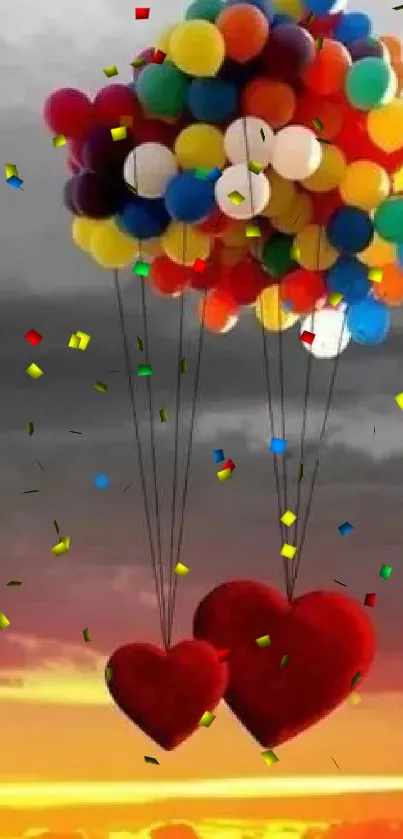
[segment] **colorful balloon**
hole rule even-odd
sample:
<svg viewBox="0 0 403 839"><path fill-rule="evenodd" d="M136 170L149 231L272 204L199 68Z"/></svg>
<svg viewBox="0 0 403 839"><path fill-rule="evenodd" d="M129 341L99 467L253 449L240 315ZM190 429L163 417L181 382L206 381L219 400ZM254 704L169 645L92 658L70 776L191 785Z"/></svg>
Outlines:
<svg viewBox="0 0 403 839"><path fill-rule="evenodd" d="M221 210L230 218L246 220L254 217L262 212L267 205L270 197L270 185L264 174L257 174L250 172L246 164L236 164L225 169L222 175L215 184L215 195L216 201Z"/></svg>
<svg viewBox="0 0 403 839"><path fill-rule="evenodd" d="M70 88L63 88L53 92L46 100L43 111L43 118L50 131L57 135L61 134L68 138L79 138L86 135L93 125L94 116L92 104L86 95L82 92L76 89Z"/></svg>
<svg viewBox="0 0 403 839"><path fill-rule="evenodd" d="M398 244L403 244L403 196L391 196L381 203L375 211L374 220L374 226L376 231L383 240Z"/></svg>
<svg viewBox="0 0 403 839"><path fill-rule="evenodd" d="M269 125L260 118L252 116L246 116L236 120L229 125L224 136L224 147L227 158L232 164L243 163L257 163L264 168L268 166L272 158L272 151L274 140L274 133Z"/></svg>
<svg viewBox="0 0 403 839"><path fill-rule="evenodd" d="M102 224L105 222L99 222L93 219L83 216L77 216L73 219L72 226L72 237L75 245L83 251L90 252L91 248L91 237L98 224Z"/></svg>
<svg viewBox="0 0 403 839"><path fill-rule="evenodd" d="M303 75L303 80L306 86L320 96L328 96L339 93L343 88L345 81L352 63L350 55L346 48L340 43L329 38L324 38L321 49L317 51L314 59Z"/></svg>
<svg viewBox="0 0 403 839"><path fill-rule="evenodd" d="M177 26L172 34L169 45L171 61L184 73L196 77L215 77L224 61L225 51L225 40L219 29L219 17L216 26L207 20L200 19L188 20Z"/></svg>
<svg viewBox="0 0 403 839"><path fill-rule="evenodd" d="M310 315L301 322L301 335L306 331L314 333L315 337L312 344L301 342L306 351L310 352L315 358L324 360L335 358L345 351L351 339L350 333L346 321L345 307L338 307L337 309L331 308L324 308L319 311L315 312L314 316Z"/></svg>
<svg viewBox="0 0 403 839"><path fill-rule="evenodd" d="M135 120L140 115L141 110L137 101L131 90L127 85L117 83L111 84L101 89L96 95L93 102L94 119L97 125L111 129L124 125L131 129Z"/></svg>
<svg viewBox="0 0 403 839"><path fill-rule="evenodd" d="M221 0L195 0L188 8L185 15L185 19L188 20L198 19L207 20L213 23L215 21L222 9L222 4Z"/></svg>
<svg viewBox="0 0 403 839"><path fill-rule="evenodd" d="M336 291L343 296L343 300L347 303L354 303L367 297L370 291L371 287L368 277L368 268L353 256L340 256L337 261L330 269L327 274L326 281L329 291Z"/></svg>
<svg viewBox="0 0 403 839"><path fill-rule="evenodd" d="M170 222L170 217L162 199L148 199L137 196L133 196L117 217L117 226L125 233L141 240L152 239L161 235L167 228Z"/></svg>
<svg viewBox="0 0 403 839"><path fill-rule="evenodd" d="M336 146L327 144L322 146L322 158L319 166L313 174L302 180L302 186L311 192L328 192L338 187L342 182L347 166L346 158L341 150Z"/></svg>
<svg viewBox="0 0 403 839"><path fill-rule="evenodd" d="M190 226L172 221L161 237L161 243L164 253L173 261L181 265L193 266L196 259L207 260L211 250L211 240L209 236Z"/></svg>
<svg viewBox="0 0 403 839"><path fill-rule="evenodd" d="M372 23L370 17L366 14L362 12L347 12L341 16L341 18L335 29L334 36L337 40L347 45L353 43L358 39L368 38L371 34L372 30Z"/></svg>
<svg viewBox="0 0 403 839"><path fill-rule="evenodd" d="M295 258L293 254L293 237L282 234L274 234L264 245L262 253L262 262L267 271L273 278L280 279L290 272L295 265Z"/></svg>
<svg viewBox="0 0 403 839"><path fill-rule="evenodd" d="M121 178L121 174L124 161L126 157L133 148L134 144L134 139L129 131L126 139L116 142L113 140L110 129L106 127L96 127L89 135L83 144L81 154L81 158L83 167L98 173L108 175L112 178Z"/></svg>
<svg viewBox="0 0 403 839"><path fill-rule="evenodd" d="M234 84L219 78L195 78L190 83L187 94L187 105L194 118L201 122L219 124L226 121L236 112L238 104L238 92Z"/></svg>
<svg viewBox="0 0 403 839"><path fill-rule="evenodd" d="M214 289L207 294L206 299L202 298L199 302L197 308L198 317L200 321L208 331L224 334L230 331L238 322L239 308L228 295L222 292L218 289Z"/></svg>
<svg viewBox="0 0 403 839"><path fill-rule="evenodd" d="M267 18L256 6L246 3L237 3L233 5L226 5L216 20L216 25L221 33L225 44L225 54L231 59L243 64L259 55L266 43L269 33L269 24Z"/></svg>
<svg viewBox="0 0 403 839"><path fill-rule="evenodd" d="M271 218L283 215L291 208L296 195L296 188L294 182L284 179L272 168L266 171L270 186L270 198L266 208L262 211L264 216Z"/></svg>
<svg viewBox="0 0 403 839"><path fill-rule="evenodd" d="M343 179L340 185L340 193L345 203L352 205L367 211L371 211L382 201L388 196L389 190L389 179L385 170L379 165L368 160L359 160L349 164L345 171Z"/></svg>
<svg viewBox="0 0 403 839"><path fill-rule="evenodd" d="M326 286L322 274L317 272L300 268L296 268L295 270L289 273L282 279L279 287L281 300L289 305L294 313L303 314L310 312L315 309L317 302L326 296Z"/></svg>
<svg viewBox="0 0 403 839"><path fill-rule="evenodd" d="M353 107L366 111L380 107L393 99L397 89L397 81L395 73L388 63L379 58L368 57L354 63L348 70L345 82L345 89L347 97Z"/></svg>
<svg viewBox="0 0 403 839"><path fill-rule="evenodd" d="M376 57L385 60L386 54L386 48L380 40L372 37L363 37L355 40L348 45L349 52L353 62L368 57Z"/></svg>
<svg viewBox="0 0 403 839"><path fill-rule="evenodd" d="M390 329L391 319L390 311L386 305L380 301L372 298L368 298L358 303L353 304L348 308L347 324L352 340L359 344L370 345L376 345L382 343L385 339Z"/></svg>
<svg viewBox="0 0 403 839"><path fill-rule="evenodd" d="M328 269L334 265L338 258L338 253L328 241L325 227L317 224L310 224L297 234L294 244L295 258L302 267L309 271L318 271Z"/></svg>
<svg viewBox="0 0 403 839"><path fill-rule="evenodd" d="M152 261L149 276L149 280L154 289L161 294L173 296L184 291L189 282L190 269L174 262L165 255L161 255Z"/></svg>
<svg viewBox="0 0 403 839"><path fill-rule="evenodd" d="M266 273L264 273L258 263L250 259L246 259L231 268L225 279L221 282L219 287L220 291L224 291L237 305L244 306L250 305L254 303L264 287L268 285L270 279Z"/></svg>
<svg viewBox="0 0 403 839"><path fill-rule="evenodd" d="M139 242L121 232L114 223L105 223L96 226L91 237L90 248L90 252L95 262L101 267L105 269L123 269L132 263L139 256Z"/></svg>
<svg viewBox="0 0 403 839"><path fill-rule="evenodd" d="M368 213L358 207L348 206L343 206L333 214L327 226L327 234L329 241L335 249L344 254L356 254L366 249L369 245L373 237L374 229L372 221Z"/></svg>
<svg viewBox="0 0 403 839"><path fill-rule="evenodd" d="M149 142L137 146L126 158L123 171L125 181L130 186L135 188L139 196L152 199L163 196L166 188L173 177L177 174L178 168L175 157L171 150L162 144Z"/></svg>
<svg viewBox="0 0 403 839"><path fill-rule="evenodd" d="M214 185L210 180L199 178L192 172L187 171L179 173L171 180L166 189L164 198L166 207L171 218L176 221L181 221L187 224L196 224L207 218L211 213L215 206L214 195Z"/></svg>
<svg viewBox="0 0 403 839"><path fill-rule="evenodd" d="M292 82L301 76L302 74L314 60L316 54L315 41L308 31L294 23L285 23L276 26L272 31L262 54L262 60L265 71L269 75Z"/></svg>
<svg viewBox="0 0 403 839"><path fill-rule="evenodd" d="M403 271L401 265L391 264L383 266L381 282L373 283L373 290L375 297L379 300L392 307L403 305Z"/></svg>
<svg viewBox="0 0 403 839"><path fill-rule="evenodd" d="M257 299L255 306L256 317L266 331L276 332L285 331L294 325L300 319L297 313L284 311L281 305L278 285L271 285L263 290Z"/></svg>
<svg viewBox="0 0 403 839"><path fill-rule="evenodd" d="M244 87L241 94L241 108L244 114L260 118L267 123L274 129L279 129L291 121L296 107L296 98L292 87L284 82L262 76L257 76Z"/></svg>
<svg viewBox="0 0 403 839"><path fill-rule="evenodd" d="M88 217L95 219L103 219L111 217L120 211L128 199L123 182L108 178L91 171L84 171L79 175L75 176L74 197L79 213Z"/></svg>
<svg viewBox="0 0 403 839"><path fill-rule="evenodd" d="M174 146L174 151L178 164L185 169L192 169L203 168L211 170L215 168L222 169L226 161L226 156L224 148L224 140L222 132L215 126L202 123L196 123L183 129L177 136Z"/></svg>
<svg viewBox="0 0 403 839"><path fill-rule="evenodd" d="M189 82L183 73L169 61L165 60L162 64L149 64L137 79L136 90L139 101L147 111L161 117L179 117L185 107L188 86Z"/></svg>
<svg viewBox="0 0 403 839"><path fill-rule="evenodd" d="M274 170L285 179L294 180L302 180L310 176L319 168L322 158L322 151L321 146L312 131L302 126L290 125L276 133L273 145L272 165Z"/></svg>
<svg viewBox="0 0 403 839"><path fill-rule="evenodd" d="M392 153L399 150L403 144L403 100L395 98L388 103L379 108L370 111L368 115L367 125L369 137L376 146L388 153Z"/></svg>

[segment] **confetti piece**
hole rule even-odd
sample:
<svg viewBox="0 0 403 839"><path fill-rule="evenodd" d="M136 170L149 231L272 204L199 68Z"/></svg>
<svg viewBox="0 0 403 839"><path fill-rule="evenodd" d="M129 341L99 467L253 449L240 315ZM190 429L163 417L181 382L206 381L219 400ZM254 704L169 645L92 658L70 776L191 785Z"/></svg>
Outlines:
<svg viewBox="0 0 403 839"><path fill-rule="evenodd" d="M107 78L111 78L118 75L118 70L116 66L117 65L111 65L103 69L103 73Z"/></svg>
<svg viewBox="0 0 403 839"><path fill-rule="evenodd" d="M288 510L281 516L280 520L285 526L289 527L296 521L297 517L292 511Z"/></svg>
<svg viewBox="0 0 403 839"><path fill-rule="evenodd" d="M376 599L376 593L366 593L364 601L364 605L370 608L374 608L375 607Z"/></svg>
<svg viewBox="0 0 403 839"><path fill-rule="evenodd" d="M143 66L147 63L145 58L141 57L140 57L131 62L130 61L130 66L132 66L134 68L138 68Z"/></svg>
<svg viewBox="0 0 403 839"><path fill-rule="evenodd" d="M207 179L215 183L222 175L222 171L217 167L215 167L209 171L207 175Z"/></svg>
<svg viewBox="0 0 403 839"><path fill-rule="evenodd" d="M93 482L96 487L99 491L102 491L110 486L110 480L106 473L99 473L92 478Z"/></svg>
<svg viewBox="0 0 403 839"><path fill-rule="evenodd" d="M362 675L361 672L357 672L353 677L351 681L351 687L354 688L357 683L362 679Z"/></svg>
<svg viewBox="0 0 403 839"><path fill-rule="evenodd" d="M260 131L260 135L263 141L265 141L265 135L263 130L261 127Z"/></svg>
<svg viewBox="0 0 403 839"><path fill-rule="evenodd" d="M60 148L66 145L67 141L66 137L62 134L60 134L53 137L52 142L54 148Z"/></svg>
<svg viewBox="0 0 403 839"><path fill-rule="evenodd" d="M395 396L395 400L400 409L403 410L403 391Z"/></svg>
<svg viewBox="0 0 403 839"><path fill-rule="evenodd" d="M318 131L322 131L324 127L323 123L318 118L314 118L313 120L312 118L312 124L316 129Z"/></svg>
<svg viewBox="0 0 403 839"><path fill-rule="evenodd" d="M135 10L135 19L138 20L145 20L149 18L150 10L150 8L146 7L136 7Z"/></svg>
<svg viewBox="0 0 403 839"><path fill-rule="evenodd" d="M335 307L336 306L340 303L343 298L343 294L337 292L333 292L328 296L327 300L328 304Z"/></svg>
<svg viewBox="0 0 403 839"><path fill-rule="evenodd" d="M79 349L80 341L80 340L77 335L73 333L70 337L68 345L68 347L77 350Z"/></svg>
<svg viewBox="0 0 403 839"><path fill-rule="evenodd" d="M10 625L10 622L4 613L0 612L0 629L2 630L6 628Z"/></svg>
<svg viewBox="0 0 403 839"><path fill-rule="evenodd" d="M322 49L323 45L323 37L318 37L316 40L316 47L317 51L320 51ZM323 126L322 127L323 129Z"/></svg>
<svg viewBox="0 0 403 839"><path fill-rule="evenodd" d="M71 348L79 350L84 351L86 350L91 339L91 336L81 331L76 331L78 332L72 334L70 338L68 346Z"/></svg>
<svg viewBox="0 0 403 839"><path fill-rule="evenodd" d="M292 560L296 554L297 548L287 543L284 543L281 550L280 555L288 559Z"/></svg>
<svg viewBox="0 0 403 839"><path fill-rule="evenodd" d="M175 567L174 569L174 573L178 576L182 577L187 575L190 571L190 569L182 563L178 562Z"/></svg>
<svg viewBox="0 0 403 839"><path fill-rule="evenodd" d="M343 536L348 534L354 531L354 526L350 523L347 520L345 523L341 524L338 528L339 533Z"/></svg>
<svg viewBox="0 0 403 839"><path fill-rule="evenodd" d="M147 377L152 375L153 371L151 366L147 364L139 364L137 370L137 375L143 377Z"/></svg>
<svg viewBox="0 0 403 839"><path fill-rule="evenodd" d="M7 181L14 177L18 177L18 169L16 165L17 164L10 163L6 163L4 167L5 175L5 177Z"/></svg>
<svg viewBox="0 0 403 839"><path fill-rule="evenodd" d="M306 20L307 25L309 25L313 22L315 18L315 14L312 12L310 12L308 16L307 21Z"/></svg>
<svg viewBox="0 0 403 839"><path fill-rule="evenodd" d="M279 761L279 759L272 750L267 750L261 753L261 754L265 762L268 766L274 765L275 763Z"/></svg>
<svg viewBox="0 0 403 839"><path fill-rule="evenodd" d="M12 188L16 190L21 188L24 181L20 178L16 176L12 176L12 177L7 179L6 183Z"/></svg>
<svg viewBox="0 0 403 839"><path fill-rule="evenodd" d="M371 282L380 283L382 282L383 276L383 270L380 268L371 268L368 273L368 278Z"/></svg>
<svg viewBox="0 0 403 839"><path fill-rule="evenodd" d="M58 537L60 533L59 526L57 520L54 520L53 523L55 530Z"/></svg>
<svg viewBox="0 0 403 839"><path fill-rule="evenodd" d="M34 490L25 491L20 494L31 494L38 493L39 491L38 489L34 489Z"/></svg>
<svg viewBox="0 0 403 839"><path fill-rule="evenodd" d="M221 470L231 469L231 472L235 470L236 467L234 463L231 459L229 459L225 461L226 462L222 465Z"/></svg>
<svg viewBox="0 0 403 839"><path fill-rule="evenodd" d="M92 640L91 637L90 632L88 627L87 627L83 629L83 638L85 642L86 643L92 642L90 641Z"/></svg>
<svg viewBox="0 0 403 839"><path fill-rule="evenodd" d="M19 587L23 584L22 581L12 580L7 583L8 588L9 587Z"/></svg>
<svg viewBox="0 0 403 839"><path fill-rule="evenodd" d="M249 238L259 238L261 235L261 231L258 225L248 224L246 227L246 237Z"/></svg>
<svg viewBox="0 0 403 839"><path fill-rule="evenodd" d="M308 345L312 345L315 338L315 334L309 331L304 330L300 336L300 341Z"/></svg>
<svg viewBox="0 0 403 839"><path fill-rule="evenodd" d="M261 648L266 648L271 645L271 640L269 635L265 635L255 639L256 644Z"/></svg>
<svg viewBox="0 0 403 839"><path fill-rule="evenodd" d="M244 199L245 201L245 196L242 195L239 191L235 190L226 196L234 203L234 205L238 206L243 203Z"/></svg>
<svg viewBox="0 0 403 839"><path fill-rule="evenodd" d="M51 548L51 552L57 557L62 556L69 552L70 548L70 537L66 536L61 536L58 543Z"/></svg>
<svg viewBox="0 0 403 839"><path fill-rule="evenodd" d="M160 421L163 423L168 422L168 414L166 409L165 408L161 408L159 412L160 417Z"/></svg>
<svg viewBox="0 0 403 839"><path fill-rule="evenodd" d="M183 374L187 372L188 368L187 363L185 358L182 358L180 362L180 373Z"/></svg>
<svg viewBox="0 0 403 839"><path fill-rule="evenodd" d="M159 761L156 758L148 756L144 756L144 761L149 764L160 765Z"/></svg>
<svg viewBox="0 0 403 839"><path fill-rule="evenodd" d="M403 5L398 5L400 6L392 7L394 11L395 10L401 10L403 9Z"/></svg>
<svg viewBox="0 0 403 839"><path fill-rule="evenodd" d="M285 654L282 658L282 659L280 663L280 668L284 668L287 664L290 658L290 656L289 654Z"/></svg>
<svg viewBox="0 0 403 839"><path fill-rule="evenodd" d="M261 173L262 172L264 167L262 165L255 161L250 161L248 165L248 170L257 175Z"/></svg>
<svg viewBox="0 0 403 839"><path fill-rule="evenodd" d="M224 461L224 453L223 449L215 449L214 451L213 449L213 454L214 462L218 464Z"/></svg>
<svg viewBox="0 0 403 839"><path fill-rule="evenodd" d="M205 180L207 179L210 172L210 170L206 167L197 167L195 170L195 176L197 179L201 179Z"/></svg>
<svg viewBox="0 0 403 839"><path fill-rule="evenodd" d="M340 767L333 757L331 757L331 759L339 771L341 771L341 768Z"/></svg>
<svg viewBox="0 0 403 839"><path fill-rule="evenodd" d="M126 486L121 492L122 493L126 492L132 485L130 484Z"/></svg>
<svg viewBox="0 0 403 839"><path fill-rule="evenodd" d="M44 468L40 461L37 459L36 458L36 462L39 467L43 472L44 470Z"/></svg>
<svg viewBox="0 0 403 839"><path fill-rule="evenodd" d="M106 384L99 381L96 381L93 386L97 391L106 394L108 391L108 387Z"/></svg>
<svg viewBox="0 0 403 839"><path fill-rule="evenodd" d="M199 273L203 273L205 271L206 267L206 261L202 259L198 258L197 257L195 261L193 264L193 270L194 270Z"/></svg>
<svg viewBox="0 0 403 839"><path fill-rule="evenodd" d="M74 430L69 430L69 433L77 435L82 435L82 432Z"/></svg>
<svg viewBox="0 0 403 839"><path fill-rule="evenodd" d="M29 437L33 437L32 436L34 433L34 424L31 422L29 422L26 427L27 432Z"/></svg>
<svg viewBox="0 0 403 839"><path fill-rule="evenodd" d="M388 580L390 578L392 571L392 566L390 566L383 564L381 567L380 571L380 575L384 580Z"/></svg>
<svg viewBox="0 0 403 839"><path fill-rule="evenodd" d="M127 130L126 126L120 126L115 128L111 128L110 131L112 138L115 142L118 141L125 140L127 137Z"/></svg>
<svg viewBox="0 0 403 839"><path fill-rule="evenodd" d="M136 348L139 352L143 352L143 342L141 338L137 336L136 341Z"/></svg>
<svg viewBox="0 0 403 839"><path fill-rule="evenodd" d="M270 442L269 451L276 454L283 454L286 450L286 439L273 437Z"/></svg>
<svg viewBox="0 0 403 839"><path fill-rule="evenodd" d="M25 340L27 340L32 346L36 346L43 340L43 336L40 333L33 329L30 329L24 336Z"/></svg>
<svg viewBox="0 0 403 839"><path fill-rule="evenodd" d="M110 683L112 680L113 675L113 671L112 667L108 666L105 670L105 678L107 683Z"/></svg>
<svg viewBox="0 0 403 839"><path fill-rule="evenodd" d="M43 375L43 371L39 366L34 363L30 364L32 365L29 365L25 372L26 372L28 376L35 380L39 378Z"/></svg>
<svg viewBox="0 0 403 839"><path fill-rule="evenodd" d="M150 272L151 267L149 263L139 260L138 259L133 267L132 272L139 276L148 277Z"/></svg>
<svg viewBox="0 0 403 839"><path fill-rule="evenodd" d="M230 469L224 469L217 472L218 481L219 480L220 482L224 482L228 480L232 477L232 470Z"/></svg>
<svg viewBox="0 0 403 839"><path fill-rule="evenodd" d="M333 579L333 583L334 582L339 585L343 587L347 587L346 584L336 579Z"/></svg>
<svg viewBox="0 0 403 839"><path fill-rule="evenodd" d="M290 256L291 256L293 260L298 262L300 258L300 248L295 244L294 244L290 251Z"/></svg>
<svg viewBox="0 0 403 839"><path fill-rule="evenodd" d="M216 717L212 712L208 711L204 712L204 713L199 721L198 725L207 728L211 726L214 721L215 721Z"/></svg>
<svg viewBox="0 0 403 839"><path fill-rule="evenodd" d="M301 465L300 463L299 468L298 478L300 482L303 480L304 472L304 467L302 463Z"/></svg>
<svg viewBox="0 0 403 839"><path fill-rule="evenodd" d="M158 48L155 52L154 57L153 55L152 63L158 64L160 65L164 63L166 57L166 53L159 49Z"/></svg>

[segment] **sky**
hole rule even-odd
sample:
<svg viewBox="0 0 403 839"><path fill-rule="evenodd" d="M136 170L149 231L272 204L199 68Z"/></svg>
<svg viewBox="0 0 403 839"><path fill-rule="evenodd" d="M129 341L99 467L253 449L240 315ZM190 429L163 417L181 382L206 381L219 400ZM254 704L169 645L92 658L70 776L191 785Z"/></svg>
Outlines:
<svg viewBox="0 0 403 839"><path fill-rule="evenodd" d="M125 0L60 0L55 4L44 0L3 0L0 33L0 145L3 162L15 161L24 180L24 193L0 187L0 316L2 341L0 432L1 609L12 623L0 638L0 727L5 761L0 768L0 802L21 783L117 782L169 781L259 777L267 773L258 748L223 705L212 729L200 732L176 752L160 756L160 767L145 765L142 755L159 751L114 708L104 686L103 671L108 656L118 646L134 639L161 643L145 526L112 275L95 267L71 242L69 217L61 205L61 190L66 174L62 150L55 151L40 118L45 96L60 86L77 86L92 94L103 85L102 67L117 63L124 82L133 56L153 42L163 26L181 18L186 4L152 0L150 21L134 22L133 5ZM403 389L401 362L403 316L395 311L393 331L384 345L373 348L351 346L342 357L297 592L321 589L339 590L333 579L344 581L347 593L362 602L367 590L379 594L372 616L377 636L377 656L356 708L347 704L316 727L280 749L280 762L270 769L273 778L335 775L334 757L345 776L398 776L402 771L403 721L401 514L403 424L393 396ZM255 578L282 587L275 487L267 450L268 430L259 330L251 312L245 311L238 326L226 336L206 335L182 558L192 571L179 585L174 638L189 636L195 605L213 586L228 579ZM178 302L149 295L148 305L155 402L173 417ZM294 330L284 336L286 424L290 470L297 470L306 358ZM308 419L309 459L313 465L332 363L314 362ZM156 428L163 529L168 534L173 449L172 422ZM401 18L383 4L362 0L353 7L372 13L379 34L401 34ZM122 275L123 300L132 340L141 332L139 295L129 271ZM211 451L221 447L237 466L231 483L217 483ZM186 301L186 355L191 373L196 355L195 300ZM71 539L71 553L57 560L49 551L55 542L54 519ZM68 336L79 328L92 336L86 354L67 350ZM102 470L110 476L112 486L102 494L93 487L92 477ZM35 383L23 372L33 360L43 368L45 375ZM22 337L32 327L45 337L34 349ZM342 540L336 527L347 519L355 525L355 532ZM388 583L378 576L383 562L394 568ZM185 393L184 429L189 420L191 385ZM148 444L147 413L141 412L140 432ZM96 379L109 383L107 396L92 389ZM89 627L93 642L83 644L83 627ZM24 581L20 588L5 587L11 578ZM34 422L35 434L28 439L26 423ZM9 685L12 678L22 680L24 687ZM181 442L182 459L187 445L186 433ZM269 344L275 358L276 339Z"/></svg>

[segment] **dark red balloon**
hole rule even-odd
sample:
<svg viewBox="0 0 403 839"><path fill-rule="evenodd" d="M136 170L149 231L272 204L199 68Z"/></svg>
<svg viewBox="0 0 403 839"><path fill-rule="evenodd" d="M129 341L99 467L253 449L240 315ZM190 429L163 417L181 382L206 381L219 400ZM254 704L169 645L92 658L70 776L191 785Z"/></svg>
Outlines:
<svg viewBox="0 0 403 839"><path fill-rule="evenodd" d="M315 305L326 293L326 285L323 277L321 273L300 268L289 273L281 280L279 288L281 300L290 304L293 311L300 314L309 313L315 309Z"/></svg>
<svg viewBox="0 0 403 839"><path fill-rule="evenodd" d="M343 202L339 190L335 189L325 193L316 193L310 192L309 196L312 202L313 208L313 223L326 226L333 213L341 206Z"/></svg>
<svg viewBox="0 0 403 839"><path fill-rule="evenodd" d="M237 305L250 305L255 302L257 298L265 286L268 285L268 275L262 270L257 262L251 259L246 259L233 266L227 276L219 286L219 289L226 293Z"/></svg>
<svg viewBox="0 0 403 839"><path fill-rule="evenodd" d="M113 84L101 89L97 94L93 102L94 113L97 124L109 128L115 128L124 125L129 128L133 127L134 123L136 117L141 116L141 110L139 105L131 90L128 86L121 84Z"/></svg>
<svg viewBox="0 0 403 839"><path fill-rule="evenodd" d="M60 134L64 135L67 139L81 137L88 133L93 123L93 108L91 103L87 96L81 91L71 88L63 88L56 91L49 96L45 103L43 112L44 120L51 132L56 135Z"/></svg>
<svg viewBox="0 0 403 839"><path fill-rule="evenodd" d="M215 288L220 285L228 272L225 265L224 267L221 263L214 258L214 252L213 252L203 272L198 272L192 269L191 269L189 278L190 286L193 290L200 291L206 291Z"/></svg>
<svg viewBox="0 0 403 839"><path fill-rule="evenodd" d="M309 17L302 21L300 26L304 26L311 33L314 38L323 37L331 37L336 29L343 16L342 12L321 16L314 16L309 22Z"/></svg>
<svg viewBox="0 0 403 839"><path fill-rule="evenodd" d="M227 665L220 662L216 650L205 642L187 640L166 651L147 643L133 643L121 647L112 654L107 666L111 672L111 677L107 682L108 689L115 703L126 716L148 736L167 751L173 750L192 735L198 729L200 719L206 711L213 711L223 696L227 683Z"/></svg>
<svg viewBox="0 0 403 839"><path fill-rule="evenodd" d="M235 224L234 220L228 217L217 207L215 208L208 218L200 224L196 225L197 229L214 237L219 237L236 225Z"/></svg>
<svg viewBox="0 0 403 839"><path fill-rule="evenodd" d="M123 207L127 201L130 194L125 189L124 184L114 179L108 179L94 172L86 171L81 174L76 176L72 180L74 183L72 190L73 197L80 214L87 216L94 219L101 219L110 217L118 213Z"/></svg>
<svg viewBox="0 0 403 839"><path fill-rule="evenodd" d="M234 581L218 586L201 601L194 617L194 636L215 646L217 650L228 649L229 684L225 697L227 704L252 736L265 748L273 748L298 735L337 708L351 694L354 676L365 677L371 665L375 651L374 631L370 619L358 603L338 593L317 591L298 598L290 604L278 592L262 583L251 581ZM260 648L255 640L268 635L272 641L268 647ZM289 658L285 666L280 665L287 654Z"/></svg>
<svg viewBox="0 0 403 839"><path fill-rule="evenodd" d="M156 291L163 295L172 295L184 291L189 282L190 268L176 263L170 259L165 255L161 255L154 259L151 265L149 278L151 284Z"/></svg>
<svg viewBox="0 0 403 839"><path fill-rule="evenodd" d="M74 174L75 175L80 173L81 169L81 167L71 155L67 155L67 167L70 173Z"/></svg>
<svg viewBox="0 0 403 839"><path fill-rule="evenodd" d="M315 41L307 30L293 23L284 23L276 26L271 32L261 57L265 68L265 73L288 81L292 81L300 76L314 59L316 52Z"/></svg>
<svg viewBox="0 0 403 839"><path fill-rule="evenodd" d="M127 137L123 140L118 141L114 141L109 129L105 127L96 127L83 145L82 158L84 167L100 173L111 173L111 177L117 171L122 177L123 165L127 156L134 147L134 140L132 132L128 131Z"/></svg>

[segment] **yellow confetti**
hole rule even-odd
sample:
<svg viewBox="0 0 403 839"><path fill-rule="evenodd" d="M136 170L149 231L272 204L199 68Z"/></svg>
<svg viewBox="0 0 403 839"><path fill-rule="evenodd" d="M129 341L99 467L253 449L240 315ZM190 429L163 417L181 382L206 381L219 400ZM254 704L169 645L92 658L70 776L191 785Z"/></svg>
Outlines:
<svg viewBox="0 0 403 839"><path fill-rule="evenodd" d="M245 198L239 191L235 190L234 191L230 193L227 197L237 206L241 204L245 199Z"/></svg>
<svg viewBox="0 0 403 839"><path fill-rule="evenodd" d="M261 753L261 754L265 762L268 766L274 765L275 763L279 761L279 759L272 750L267 750Z"/></svg>
<svg viewBox="0 0 403 839"><path fill-rule="evenodd" d="M217 476L220 482L222 482L226 481L230 479L232 475L232 470L230 469L225 469L218 472L217 471Z"/></svg>
<svg viewBox="0 0 403 839"><path fill-rule="evenodd" d="M10 622L4 613L0 612L0 629L6 629L10 624Z"/></svg>
<svg viewBox="0 0 403 839"><path fill-rule="evenodd" d="M198 725L201 726L206 727L210 727L216 718L216 717L212 712L208 711L204 712L204 713L199 721Z"/></svg>
<svg viewBox="0 0 403 839"><path fill-rule="evenodd" d="M117 65L112 65L105 68L103 68L103 72L107 78L111 78L118 75L118 70L116 66Z"/></svg>
<svg viewBox="0 0 403 839"><path fill-rule="evenodd" d="M295 554L296 554L297 548L287 543L284 543L280 553L284 557L290 559L290 560L294 558Z"/></svg>
<svg viewBox="0 0 403 839"><path fill-rule="evenodd" d="M59 148L65 146L67 142L66 137L62 134L60 134L53 137L52 143L54 148Z"/></svg>
<svg viewBox="0 0 403 839"><path fill-rule="evenodd" d="M258 225L256 225L250 224L246 226L246 237L249 238L257 238L261 236L261 231Z"/></svg>
<svg viewBox="0 0 403 839"><path fill-rule="evenodd" d="M181 577L185 576L189 573L190 569L182 563L178 562L174 568L174 572L177 576L181 576Z"/></svg>
<svg viewBox="0 0 403 839"><path fill-rule="evenodd" d="M7 180L13 177L18 177L18 170L16 164L10 163L6 163L4 167L5 175L6 180Z"/></svg>
<svg viewBox="0 0 403 839"><path fill-rule="evenodd" d="M383 272L381 268L371 268L368 273L368 279L372 282L381 283L383 278Z"/></svg>
<svg viewBox="0 0 403 839"><path fill-rule="evenodd" d="M288 510L281 516L280 520L285 526L289 527L296 521L297 517L292 511Z"/></svg>
<svg viewBox="0 0 403 839"><path fill-rule="evenodd" d="M114 128L110 129L111 136L114 141L118 141L126 139L127 135L127 130L126 126L121 126Z"/></svg>
<svg viewBox="0 0 403 839"><path fill-rule="evenodd" d="M270 646L271 642L270 636L269 635L265 635L255 639L256 644L261 648L264 648Z"/></svg>
<svg viewBox="0 0 403 839"><path fill-rule="evenodd" d="M332 292L328 297L327 301L330 305L335 307L336 306L340 303L343 298L343 294L336 292Z"/></svg>
<svg viewBox="0 0 403 839"><path fill-rule="evenodd" d="M51 552L56 556L62 556L69 552L70 548L70 537L66 536L61 536L58 543L51 548Z"/></svg>
<svg viewBox="0 0 403 839"><path fill-rule="evenodd" d="M400 409L403 410L403 391L395 396L395 400Z"/></svg>
<svg viewBox="0 0 403 839"><path fill-rule="evenodd" d="M43 375L43 371L39 366L34 363L30 364L32 365L29 365L25 372L33 379L37 379L41 377Z"/></svg>

